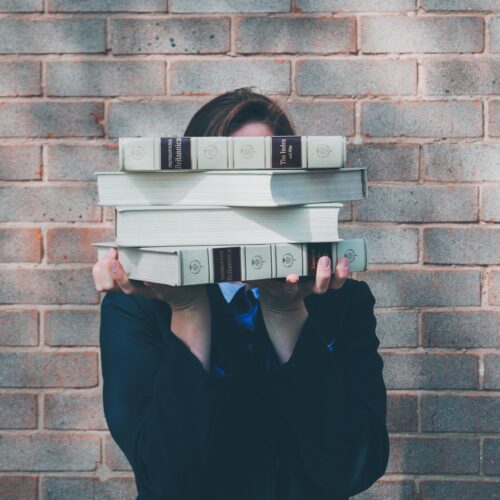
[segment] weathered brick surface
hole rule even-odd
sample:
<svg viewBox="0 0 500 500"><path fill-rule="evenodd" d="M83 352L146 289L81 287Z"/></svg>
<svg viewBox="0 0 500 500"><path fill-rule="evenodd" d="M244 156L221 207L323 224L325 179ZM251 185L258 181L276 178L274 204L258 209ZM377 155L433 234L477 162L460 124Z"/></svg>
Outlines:
<svg viewBox="0 0 500 500"><path fill-rule="evenodd" d="M44 0L0 0L0 12L42 12L44 7Z"/></svg>
<svg viewBox="0 0 500 500"><path fill-rule="evenodd" d="M0 352L0 386L5 387L94 387L97 383L97 354L92 352L51 353L43 352L11 352Z"/></svg>
<svg viewBox="0 0 500 500"><path fill-rule="evenodd" d="M60 53L104 53L106 49L105 24L105 19L84 17L67 19L59 18L30 20L7 18L0 19L0 54L37 54Z"/></svg>
<svg viewBox="0 0 500 500"><path fill-rule="evenodd" d="M496 264L500 262L500 228L490 227L483 227L470 226L468 227L444 227L424 228L424 262L436 264Z"/></svg>
<svg viewBox="0 0 500 500"><path fill-rule="evenodd" d="M408 181L417 180L419 176L419 147L415 145L379 144L357 144L348 146L346 164L347 167L367 167L368 180L385 181Z"/></svg>
<svg viewBox="0 0 500 500"><path fill-rule="evenodd" d="M74 181L96 181L95 172L108 171L118 171L118 144L111 144L94 146L80 145L68 145L64 144L54 145L49 145L47 149L47 167L49 180Z"/></svg>
<svg viewBox="0 0 500 500"><path fill-rule="evenodd" d="M32 61L24 61L22 62L8 62L0 63L0 96L9 96L13 97L24 96L33 96L40 95L41 91L41 68L40 63Z"/></svg>
<svg viewBox="0 0 500 500"><path fill-rule="evenodd" d="M389 432L413 432L417 431L418 422L417 421L417 398L415 395L399 394L389 394L387 402L387 425Z"/></svg>
<svg viewBox="0 0 500 500"><path fill-rule="evenodd" d="M491 475L500 476L500 440L496 439L485 439L483 445L483 470L486 475Z"/></svg>
<svg viewBox="0 0 500 500"><path fill-rule="evenodd" d="M37 427L37 398L35 394L23 393L18 394L0 394L0 428L5 429L31 429Z"/></svg>
<svg viewBox="0 0 500 500"><path fill-rule="evenodd" d="M500 272L496 271L497 272L491 272L488 276L488 291L489 301L488 301L490 305L500 305Z"/></svg>
<svg viewBox="0 0 500 500"><path fill-rule="evenodd" d="M34 269L12 268L0 269L0 281L5 285L0 288L0 303L7 304L96 304L98 300L98 293L96 292L90 266L84 268L70 269L65 268L49 269Z"/></svg>
<svg viewBox="0 0 500 500"><path fill-rule="evenodd" d="M446 137L450 138L471 137L478 137L483 133L482 118L482 106L480 102L474 101L401 101L399 102L363 102L361 108L361 132L368 137Z"/></svg>
<svg viewBox="0 0 500 500"><path fill-rule="evenodd" d="M184 61L174 62L171 67L172 79L171 93L177 95L195 95L218 94L237 88L249 85L256 87L266 94L290 94L290 62L286 61L258 60L247 61L247 60L230 59L228 60Z"/></svg>
<svg viewBox="0 0 500 500"><path fill-rule="evenodd" d="M489 102L489 135L493 137L500 137L500 101L494 100Z"/></svg>
<svg viewBox="0 0 500 500"><path fill-rule="evenodd" d="M33 346L38 344L38 312L33 310L4 310L0 311L0 345L5 346Z"/></svg>
<svg viewBox="0 0 500 500"><path fill-rule="evenodd" d="M500 390L500 355L496 354L487 354L484 358L484 388L491 390Z"/></svg>
<svg viewBox="0 0 500 500"><path fill-rule="evenodd" d="M462 438L436 438L422 437L408 438L398 437L391 440L391 452L387 472L392 473L423 474L474 474L479 472L479 443L478 439Z"/></svg>
<svg viewBox="0 0 500 500"><path fill-rule="evenodd" d="M454 59L450 60L426 60L423 65L424 93L430 95L498 95L500 88L500 60L481 60L473 59L469 60L459 59Z"/></svg>
<svg viewBox="0 0 500 500"><path fill-rule="evenodd" d="M403 11L414 10L416 6L415 0L357 0L355 4L349 0L296 0L297 7L303 12L366 12Z"/></svg>
<svg viewBox="0 0 500 500"><path fill-rule="evenodd" d="M356 39L355 20L349 17L339 18L303 18L251 17L240 20L236 29L237 36L236 49L239 53L251 54L256 53L351 53L356 50Z"/></svg>
<svg viewBox="0 0 500 500"><path fill-rule="evenodd" d="M99 137L103 135L103 129L102 124L104 109L103 103L83 102L62 102L4 102L0 107L0 137L42 137L46 138L67 137Z"/></svg>
<svg viewBox="0 0 500 500"><path fill-rule="evenodd" d="M363 58L361 59L339 59L331 60L313 59L299 60L296 65L297 92L302 95L315 95L324 96L328 95L343 96L412 95L417 93L417 65L415 60L378 60ZM386 75L391 75L389 79Z"/></svg>
<svg viewBox="0 0 500 500"><path fill-rule="evenodd" d="M487 11L500 9L500 0L421 0L421 6L427 11Z"/></svg>
<svg viewBox="0 0 500 500"><path fill-rule="evenodd" d="M118 103L109 105L108 120L108 135L115 138L120 137L141 137L154 136L183 135L189 121L193 115L204 103L184 102L175 101L166 103L162 102L154 103Z"/></svg>
<svg viewBox="0 0 500 500"><path fill-rule="evenodd" d="M324 135L326 130L333 135L342 135L349 136L354 135L354 120L355 120L353 103L346 101L343 102L315 101L311 103L294 102L288 105L287 109L294 123L298 134L320 135Z"/></svg>
<svg viewBox="0 0 500 500"><path fill-rule="evenodd" d="M36 434L2 434L0 441L0 471L91 471L95 469L95 463L100 459L100 441L98 436L87 434L83 435L63 433L38 433Z"/></svg>
<svg viewBox="0 0 500 500"><path fill-rule="evenodd" d="M478 191L476 187L453 185L440 186L415 184L416 185L394 185L390 186L384 185L370 186L368 199L357 203L355 207L356 218L360 221L403 222L474 222L478 220Z"/></svg>
<svg viewBox="0 0 500 500"><path fill-rule="evenodd" d="M500 17L492 17L489 22L490 40L490 51L494 53L500 52Z"/></svg>
<svg viewBox="0 0 500 500"><path fill-rule="evenodd" d="M363 278L369 285L373 294L376 298L378 307L436 307L459 306L479 306L481 302L480 293L480 273L476 271L463 271L459 270L439 271L387 270L389 271L368 271L363 274Z"/></svg>
<svg viewBox="0 0 500 500"><path fill-rule="evenodd" d="M40 262L41 256L41 241L42 237L40 229L36 228L12 228L10 229L0 229L0 262Z"/></svg>
<svg viewBox="0 0 500 500"><path fill-rule="evenodd" d="M113 470L120 471L127 471L132 470L130 465L124 454L112 438L111 436L107 436L104 441L104 452L105 462L108 467Z"/></svg>
<svg viewBox="0 0 500 500"><path fill-rule="evenodd" d="M97 310L78 310L64 309L62 310L49 310L44 313L44 343L51 346L97 346L99 342L99 314Z"/></svg>
<svg viewBox="0 0 500 500"><path fill-rule="evenodd" d="M42 161L41 148L37 146L22 146L9 145L5 146L0 146L0 180L37 180L41 179L42 169Z"/></svg>
<svg viewBox="0 0 500 500"><path fill-rule="evenodd" d="M244 13L289 12L291 8L291 0L213 0L209 2L200 2L197 0L172 0L172 12L177 13Z"/></svg>
<svg viewBox="0 0 500 500"><path fill-rule="evenodd" d="M418 344L418 314L414 311L384 311L376 310L377 325L376 332L379 339L381 348L406 347L416 347Z"/></svg>
<svg viewBox="0 0 500 500"><path fill-rule="evenodd" d="M446 396L424 395L421 402L422 411L421 415L422 423L422 430L425 432L483 432L488 433L499 432L500 428L500 419L497 418L500 411L500 399L497 397L485 397L476 395L472 396Z"/></svg>
<svg viewBox="0 0 500 500"><path fill-rule="evenodd" d="M99 478L79 477L53 477L49 476L44 479L43 484L44 500L77 499L88 499L92 498L110 500L134 500L138 496L133 478L112 478L101 481Z"/></svg>
<svg viewBox="0 0 500 500"><path fill-rule="evenodd" d="M446 353L432 354L427 353L403 354L391 354L383 355L384 363L384 375L386 383L388 389L478 389L478 357L468 354L450 354Z"/></svg>
<svg viewBox="0 0 500 500"><path fill-rule="evenodd" d="M47 63L47 93L51 96L116 96L129 95L134 96L163 95L166 91L165 78L166 70L165 63L160 61L142 62L111 62L104 60L100 61L80 61L72 62L60 61Z"/></svg>
<svg viewBox="0 0 500 500"><path fill-rule="evenodd" d="M434 181L457 182L500 181L500 170L497 166L500 161L500 149L499 145L493 144L433 144L423 146L424 175L426 180Z"/></svg>
<svg viewBox="0 0 500 500"><path fill-rule="evenodd" d="M357 500L385 500L389 499L408 500L415 500L415 485L413 482L405 480L401 481L387 480L382 481L379 481L367 490L351 498Z"/></svg>
<svg viewBox="0 0 500 500"><path fill-rule="evenodd" d="M0 498L7 500L32 500L37 498L37 477L34 475L17 475L13 476L0 476Z"/></svg>
<svg viewBox="0 0 500 500"><path fill-rule="evenodd" d="M175 18L163 19L159 18L149 19L131 19L113 19L111 23L111 46L114 54L146 54L167 53L174 54L223 53L228 51L230 46L229 37L229 19L223 18Z"/></svg>
<svg viewBox="0 0 500 500"><path fill-rule="evenodd" d="M97 196L96 187L69 186L59 187L41 185L34 187L29 186L9 187L0 187L0 197L2 201L0 208L0 221L32 221L61 222L100 221L100 208L97 204Z"/></svg>
<svg viewBox="0 0 500 500"><path fill-rule="evenodd" d="M482 347L500 347L500 338L499 334L500 326L500 313L496 311L456 311L452 312L423 312L424 345L431 347L469 348Z"/></svg>
<svg viewBox="0 0 500 500"><path fill-rule="evenodd" d="M50 0L49 7L49 12L139 12L167 12L167 2L164 0L87 0L83 2L79 0Z"/></svg>
<svg viewBox="0 0 500 500"><path fill-rule="evenodd" d="M76 228L67 227L63 228L52 228L47 231L47 247L46 251L48 263L95 263L97 259L97 252L91 243L106 241L110 241L114 239L114 227L82 227Z"/></svg>
<svg viewBox="0 0 500 500"><path fill-rule="evenodd" d="M353 224L345 224L340 230L341 237L345 239L350 238L358 238L362 235L367 241L369 263L408 263L417 262L418 258L418 231L413 228L405 228L393 227L395 228L357 226Z"/></svg>
<svg viewBox="0 0 500 500"><path fill-rule="evenodd" d="M423 498L430 498L434 500L443 500L451 498L458 499L494 499L498 497L498 493L500 486L500 481L486 481L482 480L464 481L452 481L448 480L440 481L422 481L420 484L421 493Z"/></svg>
<svg viewBox="0 0 500 500"><path fill-rule="evenodd" d="M500 222L500 188L493 185L490 186L485 186L482 191L483 195L481 210L481 220L487 222Z"/></svg>
<svg viewBox="0 0 500 500"><path fill-rule="evenodd" d="M484 47L484 22L481 17L473 16L435 16L431 17L403 16L367 16L362 18L361 25L361 50L365 53L428 53L481 52Z"/></svg>
<svg viewBox="0 0 500 500"><path fill-rule="evenodd" d="M87 394L62 392L61 394L45 394L45 412L44 419L45 427L49 429L58 429L107 430L107 425L104 416L102 400L102 393L97 393Z"/></svg>

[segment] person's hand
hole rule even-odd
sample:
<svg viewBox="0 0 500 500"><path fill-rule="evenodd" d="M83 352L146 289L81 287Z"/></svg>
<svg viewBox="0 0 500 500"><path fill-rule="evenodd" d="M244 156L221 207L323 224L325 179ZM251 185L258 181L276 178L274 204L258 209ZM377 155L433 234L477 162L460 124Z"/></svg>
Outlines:
<svg viewBox="0 0 500 500"><path fill-rule="evenodd" d="M263 318L270 338L280 361L284 363L290 358L303 326L308 317L308 313L303 300L307 296L314 294L325 294L329 288L338 289L343 286L349 275L349 266L348 259L344 257L339 260L333 274L331 267L331 260L326 256L319 258L315 279L306 278L301 280L298 275L288 275L285 280L262 280L249 283L251 287L259 286L259 297Z"/></svg>
<svg viewBox="0 0 500 500"><path fill-rule="evenodd" d="M126 294L133 294L161 300L169 303L174 310L183 309L191 307L206 294L204 286L189 286L177 287L147 282L143 282L129 279L126 272L117 258L117 252L115 248L110 248L108 252L95 264L92 271L96 289L100 292L115 291L120 290Z"/></svg>
<svg viewBox="0 0 500 500"><path fill-rule="evenodd" d="M192 286L182 286L178 287L130 280L117 258L117 250L112 248L94 265L93 274L96 288L99 292L116 291L162 300L168 303L172 310L170 329L179 339L183 341L202 364L205 370L209 371L210 363L211 329L211 312L206 287L202 285Z"/></svg>
<svg viewBox="0 0 500 500"><path fill-rule="evenodd" d="M255 281L250 283L251 287L259 286L260 301L262 306L269 310L282 313L295 310L303 306L303 299L308 296L314 294L324 294L329 289L340 289L348 278L349 274L349 262L347 258L343 257L339 259L333 274L331 267L331 260L326 256L319 258L315 279L307 278L301 278L294 274L288 275L285 280L267 280Z"/></svg>

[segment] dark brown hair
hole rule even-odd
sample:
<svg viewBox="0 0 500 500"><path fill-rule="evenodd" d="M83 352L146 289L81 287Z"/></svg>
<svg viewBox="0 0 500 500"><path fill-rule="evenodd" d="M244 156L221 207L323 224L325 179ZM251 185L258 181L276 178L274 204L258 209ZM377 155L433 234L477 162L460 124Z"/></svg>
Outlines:
<svg viewBox="0 0 500 500"><path fill-rule="evenodd" d="M189 137L214 136L228 136L246 124L255 122L267 124L272 131L273 135L295 135L295 131L291 121L281 107L267 96L257 93L248 88L242 88L222 94L201 107L192 118L184 134Z"/></svg>

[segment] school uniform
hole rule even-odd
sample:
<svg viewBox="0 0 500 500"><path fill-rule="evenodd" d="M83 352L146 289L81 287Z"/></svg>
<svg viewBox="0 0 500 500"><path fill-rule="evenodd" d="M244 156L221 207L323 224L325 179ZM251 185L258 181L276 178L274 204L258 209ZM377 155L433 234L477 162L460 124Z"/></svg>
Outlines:
<svg viewBox="0 0 500 500"><path fill-rule="evenodd" d="M132 466L138 491L138 500L344 500L366 489L385 473L389 450L386 422L386 390L382 375L383 362L377 351L376 321L373 311L375 300L366 282L348 279L341 289L307 297L304 301L309 314L290 359L282 364L278 361L257 303L254 324L236 313L231 300L239 293L213 285L207 286L212 313L211 370L207 371L184 343L170 331L171 310L166 302L115 292L107 293L102 303L100 332L104 409L110 432Z"/></svg>

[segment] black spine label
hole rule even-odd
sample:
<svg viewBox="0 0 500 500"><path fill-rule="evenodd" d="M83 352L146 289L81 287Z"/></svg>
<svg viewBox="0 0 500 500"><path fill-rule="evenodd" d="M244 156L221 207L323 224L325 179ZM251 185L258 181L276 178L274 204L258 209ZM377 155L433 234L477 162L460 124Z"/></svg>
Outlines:
<svg viewBox="0 0 500 500"><path fill-rule="evenodd" d="M275 136L271 138L271 168L302 168L301 138L300 136Z"/></svg>
<svg viewBox="0 0 500 500"><path fill-rule="evenodd" d="M241 252L240 247L230 247L228 248L217 248L213 249L214 277L214 282L237 281L241 281Z"/></svg>
<svg viewBox="0 0 500 500"><path fill-rule="evenodd" d="M191 158L191 146L189 137L166 137L161 139L161 170L182 169L192 169Z"/></svg>
<svg viewBox="0 0 500 500"><path fill-rule="evenodd" d="M323 256L328 256L332 260L332 243L308 243L307 246L307 275L312 276L316 275L318 260Z"/></svg>

